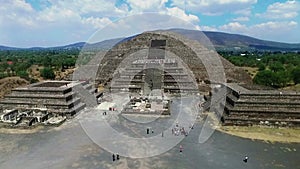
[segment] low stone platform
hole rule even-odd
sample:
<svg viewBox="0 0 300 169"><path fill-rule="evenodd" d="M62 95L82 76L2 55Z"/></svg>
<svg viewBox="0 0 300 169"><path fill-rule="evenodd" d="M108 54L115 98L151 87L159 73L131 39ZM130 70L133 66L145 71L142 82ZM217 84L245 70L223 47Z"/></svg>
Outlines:
<svg viewBox="0 0 300 169"><path fill-rule="evenodd" d="M168 99L164 99L164 97L160 96L158 95L160 94L155 94L147 97L142 97L138 98L134 97L131 98L128 104L125 105L122 111L122 114L126 114L145 115L170 115L170 100Z"/></svg>
<svg viewBox="0 0 300 169"><path fill-rule="evenodd" d="M243 87L237 84L229 83L221 86L226 88L226 103L223 105L217 105L220 107L224 107L224 112L222 113L219 112L220 117L224 125L252 125L256 124L267 125L290 126L300 126L300 93L295 92L291 91L267 90L250 90Z"/></svg>
<svg viewBox="0 0 300 169"><path fill-rule="evenodd" d="M32 84L25 87L13 89L11 94L7 95L4 99L0 101L0 107L3 109L0 113L1 117L0 121L14 124L16 125L24 123L24 125L31 125L37 122L42 122L44 121L39 119L41 118L34 115L23 113L25 112L32 111L45 112L44 114L47 118L50 117L59 117L59 116L68 118L71 117L83 109L84 109L87 104L86 98L82 98L83 95L75 88L81 86L81 90L86 90L94 101L96 104L98 99L103 94L99 92L87 81L45 81Z"/></svg>

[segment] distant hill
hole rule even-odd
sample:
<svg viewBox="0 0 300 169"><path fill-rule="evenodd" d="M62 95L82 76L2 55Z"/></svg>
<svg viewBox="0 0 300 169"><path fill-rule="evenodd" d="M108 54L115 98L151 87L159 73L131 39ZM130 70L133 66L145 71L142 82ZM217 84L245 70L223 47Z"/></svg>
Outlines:
<svg viewBox="0 0 300 169"><path fill-rule="evenodd" d="M21 48L12 47L4 46L3 46L0 45L0 50L17 50Z"/></svg>
<svg viewBox="0 0 300 169"><path fill-rule="evenodd" d="M87 43L83 42L80 42L76 43L63 46L55 47L52 49L74 49L75 48L80 49Z"/></svg>
<svg viewBox="0 0 300 169"><path fill-rule="evenodd" d="M5 46L1 46L0 44L0 50L48 50L63 49L67 50L68 49L73 49L77 48L80 49L87 43L83 42L80 42L76 43L63 46L49 47L37 47L23 48L11 47Z"/></svg>
<svg viewBox="0 0 300 169"><path fill-rule="evenodd" d="M115 38L117 39L112 39L106 40L99 42L90 44L86 43L84 47L85 47L86 50L93 49L109 49L111 48L118 43L119 43L125 39L127 38Z"/></svg>
<svg viewBox="0 0 300 169"><path fill-rule="evenodd" d="M191 39L197 40L201 42L201 36L203 33L206 35L217 50L245 50L252 51L250 50L269 51L300 51L300 43L295 44L278 42L262 40L255 38L243 35L218 32L203 31L180 29L171 29L168 31L172 31L183 35ZM0 46L0 50L17 50L21 49L26 50L34 50L55 49L62 50L77 49L81 49L84 45L86 49L108 49L115 45L115 44L123 42L135 37L135 35L131 37L120 38L105 40L97 43L89 44L84 42L80 42L63 46L44 48L40 47L26 48L18 48L14 47Z"/></svg>
<svg viewBox="0 0 300 169"><path fill-rule="evenodd" d="M261 50L280 51L300 51L300 43L296 44L294 44L278 42L262 40L255 38L243 35L236 34L232 34L220 32L216 32L204 31L203 32L194 30L176 29L169 30L181 34L191 39L198 40L197 37L201 37L201 34L204 33L210 40L216 49L233 50L239 49L246 50Z"/></svg>

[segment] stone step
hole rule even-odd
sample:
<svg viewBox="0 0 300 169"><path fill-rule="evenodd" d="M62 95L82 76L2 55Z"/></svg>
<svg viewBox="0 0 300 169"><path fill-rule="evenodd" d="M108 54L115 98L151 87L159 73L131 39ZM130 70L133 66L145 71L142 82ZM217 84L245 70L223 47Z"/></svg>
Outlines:
<svg viewBox="0 0 300 169"><path fill-rule="evenodd" d="M261 99L300 99L300 95L295 95L297 94L293 95L294 94L287 95L289 94L283 95L260 95L252 94L254 95L246 94L240 94L240 98L243 99L250 99L254 98Z"/></svg>
<svg viewBox="0 0 300 169"><path fill-rule="evenodd" d="M238 100L237 99L236 104L261 104L270 105L274 104L283 105L298 105L300 104L300 100L278 100L274 99L270 100L262 99L264 100L257 100L253 99L251 100Z"/></svg>
<svg viewBox="0 0 300 169"><path fill-rule="evenodd" d="M183 68L181 67L164 67L164 70L168 71L177 70L183 70Z"/></svg>
<svg viewBox="0 0 300 169"><path fill-rule="evenodd" d="M238 98L231 94L228 94L226 97L226 101L233 105L234 104L237 102Z"/></svg>
<svg viewBox="0 0 300 169"><path fill-rule="evenodd" d="M127 89L132 88L141 89L141 85L135 85L131 84L129 85L115 85L111 86L111 89L124 89L122 88Z"/></svg>
<svg viewBox="0 0 300 169"><path fill-rule="evenodd" d="M173 79L175 80L163 80L163 83L167 84L170 83L181 83L186 84L184 83L189 83L193 84L193 81L189 80L180 80L182 79L177 80Z"/></svg>
<svg viewBox="0 0 300 169"><path fill-rule="evenodd" d="M125 69L127 70L125 71L133 71L140 70L138 71L143 70L143 67L130 67Z"/></svg>
<svg viewBox="0 0 300 169"><path fill-rule="evenodd" d="M16 88L11 91L14 92L36 92L49 93L53 92L51 93L59 93L63 92L63 93L67 91L69 91L72 89L69 87L54 87L44 88L36 87L28 88L24 87L26 88Z"/></svg>
<svg viewBox="0 0 300 169"><path fill-rule="evenodd" d="M13 93L15 95L31 95L33 93L43 95L62 95L66 93L69 93L71 90L71 88L69 89L70 91L48 91L50 90L46 91L47 90L43 91L33 91L27 90L29 91L24 90L12 91L11 95Z"/></svg>
<svg viewBox="0 0 300 169"><path fill-rule="evenodd" d="M31 94L33 93L29 94L25 93L23 94L19 94L15 92L14 92L4 97L11 98L35 98L44 99L42 98L51 99L62 99L67 98L73 96L75 96L75 92L70 92L66 94L49 94L51 95L45 94Z"/></svg>
<svg viewBox="0 0 300 169"><path fill-rule="evenodd" d="M227 113L227 116L234 117L282 117L286 118L291 117L296 118L300 118L300 113L298 112L284 112L286 113L278 112L245 112L242 111L238 112L230 112L229 116Z"/></svg>
<svg viewBox="0 0 300 169"><path fill-rule="evenodd" d="M84 109L86 106L86 104L84 103L80 103L78 104L68 111L72 114L70 115L73 115Z"/></svg>
<svg viewBox="0 0 300 169"><path fill-rule="evenodd" d="M133 82L142 82L142 79L138 79L132 78L134 79L126 78L120 78L116 80L113 81L116 83L121 83L128 82L126 83L130 82L128 83Z"/></svg>
<svg viewBox="0 0 300 169"><path fill-rule="evenodd" d="M257 117L251 118L235 117L224 117L225 121L229 120L232 121L239 123L237 122L240 121L247 121L252 124L254 123L252 122L259 122L263 121L266 122L264 121L273 122L292 122L296 124L300 124L300 119L296 119L280 118L282 119L276 118L255 118Z"/></svg>
<svg viewBox="0 0 300 169"><path fill-rule="evenodd" d="M55 103L55 100L45 100L44 102L40 102L39 104L40 99L33 100L31 101L27 99L19 99L21 98L15 99L8 98L0 102L0 104L7 105L36 105L53 106L68 106L77 102L80 101L80 98L72 98L74 99L67 101L69 102L63 101L57 101L57 99Z"/></svg>
<svg viewBox="0 0 300 169"><path fill-rule="evenodd" d="M300 105L298 104L268 104L270 105L262 104L245 104L235 103L235 105L234 106L228 102L226 102L226 108L231 111L238 110L270 110L270 111L274 110L279 111L277 110L286 111L291 110L296 111L300 111Z"/></svg>
<svg viewBox="0 0 300 169"><path fill-rule="evenodd" d="M53 113L62 114L66 115L68 114L72 116L77 113L81 111L81 110L85 108L86 104L81 102L79 103L70 109L55 109L49 110Z"/></svg>
<svg viewBox="0 0 300 169"><path fill-rule="evenodd" d="M277 110L279 109L273 110L263 110L251 109L245 110L247 109L240 110L232 109L234 110L230 110L230 114L236 113L234 114L243 113L268 113L269 115L272 114L276 113L280 114L278 113L283 114L300 114L300 111L298 110Z"/></svg>
<svg viewBox="0 0 300 169"><path fill-rule="evenodd" d="M268 104L270 105L262 104L240 104L238 103L234 105L234 109L299 109L300 111L300 105L298 104Z"/></svg>

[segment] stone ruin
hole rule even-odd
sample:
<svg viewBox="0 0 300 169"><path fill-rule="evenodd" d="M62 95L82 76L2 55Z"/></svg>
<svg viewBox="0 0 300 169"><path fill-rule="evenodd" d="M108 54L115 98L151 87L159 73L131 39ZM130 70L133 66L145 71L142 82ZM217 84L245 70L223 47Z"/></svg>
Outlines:
<svg viewBox="0 0 300 169"><path fill-rule="evenodd" d="M161 90L156 89L151 92L149 96L145 97L141 96L140 97L136 96L130 96L130 101L124 107L121 113L124 114L130 114L149 115L169 115L171 114L170 109L170 99L169 99L165 96L164 95Z"/></svg>
<svg viewBox="0 0 300 169"><path fill-rule="evenodd" d="M216 93L221 88L226 88L224 95L226 96L226 100L225 104L216 105L215 111L221 120L223 125L261 125L284 126L300 126L300 93L295 92L291 91L267 90L252 90L241 85L234 83L227 83L229 84L224 84L220 87L215 89ZM208 104L206 105L215 104L210 102L210 96L207 96ZM223 111L217 111L218 108L221 108L218 110L225 110Z"/></svg>
<svg viewBox="0 0 300 169"><path fill-rule="evenodd" d="M120 64L118 71L115 75L111 83L110 90L113 91L127 91L132 92L139 93L144 96L148 96L152 90L161 90L167 93L179 93L183 92L190 93L198 93L198 88L196 82L193 81L193 75L189 72L185 71L186 69L172 54L165 51L166 40L151 40L151 44L148 50L142 50L133 54L131 58Z"/></svg>
<svg viewBox="0 0 300 169"><path fill-rule="evenodd" d="M80 111L86 107L85 98L82 97L79 90L74 90L76 87L81 86L97 99L103 94L99 92L87 81L46 81L36 83L23 87L13 89L11 94L6 95L4 99L0 101L0 105L2 109L0 119L2 122L16 126L30 126L41 123L46 124L55 124L64 121L64 119L69 118L73 116Z"/></svg>
<svg viewBox="0 0 300 169"><path fill-rule="evenodd" d="M72 79L91 79L96 82L96 86L99 84L105 85L106 89L112 92L117 92L124 91L139 94L140 97L132 97L123 112L128 114L145 112L152 113L150 107L159 105L157 104L150 105L149 98L153 90L165 93L175 94L190 93L194 94L200 92L209 93L214 93L220 91L225 92L212 101L210 96L205 96L206 102L201 106L205 109L212 107L211 111L215 112L221 120L223 125L245 125L262 124L264 125L295 126L300 124L300 94L295 92L290 92L263 90L251 90L236 83L252 84L251 78L245 71L240 68L236 67L228 61L200 44L196 41L187 39L175 33L164 31L156 31L154 32L146 32L116 44L113 48L106 52L103 52L90 60L87 64L80 67L74 73ZM4 100L0 101L0 108L2 109L1 120L7 122L11 121L14 124L25 124L30 125L38 123L55 123L55 119L51 121L52 117L70 117L74 115L85 107L92 103L103 94L98 93L94 86L85 81L67 82L69 81L56 81L54 82L45 82L29 85L28 87L15 89L11 94L6 96ZM222 68L224 72L216 72L213 75L217 81L211 81L206 70L220 70L219 65L213 64L205 64L200 61L206 61L211 56L217 56L222 63ZM96 99L84 97L84 93L76 92L72 90L72 86L82 85ZM169 114L168 109L169 101L162 101L161 108L164 114ZM222 73L227 77L223 84L217 80L222 78ZM219 102L222 97L226 98L224 104ZM212 84L216 84L214 89L210 88Z"/></svg>
<svg viewBox="0 0 300 169"><path fill-rule="evenodd" d="M217 58L221 61L223 67L220 70L224 68L224 72L227 80L226 82L236 82L251 83L251 77L243 70L235 66L212 50L205 47L198 42L193 40L190 40L176 33L165 31L156 31L152 32L145 32L130 39L117 44L110 50L97 57L101 58L97 71L95 81L99 84L104 84L106 87L116 91L121 90L128 90L148 94L147 86L154 84L166 92L175 93L196 92L192 90L196 88L197 92L201 91L205 92L209 91L211 82L206 69L218 69L217 65L205 65L200 61L205 61L209 57L213 56ZM191 82L195 80L196 86ZM150 76L156 74L155 78ZM181 92L178 86L181 86Z"/></svg>
<svg viewBox="0 0 300 169"><path fill-rule="evenodd" d="M141 113L135 107L137 102L147 102L144 100L154 90L159 90L163 93L174 95L206 93L210 90L211 83L220 82L226 77L225 82L238 82L251 83L251 77L243 70L235 66L212 50L207 48L195 40L190 40L178 34L166 31L155 31L153 32L146 32L121 42L117 44L111 49L98 55L85 65L86 69L81 76L87 74L88 70L95 70L93 75L96 82L103 85L111 92L120 92L139 93L142 99L135 101L131 100L124 111L124 113ZM211 70L215 81L211 81L207 70ZM215 58L220 64L214 63L210 61L209 57Z"/></svg>

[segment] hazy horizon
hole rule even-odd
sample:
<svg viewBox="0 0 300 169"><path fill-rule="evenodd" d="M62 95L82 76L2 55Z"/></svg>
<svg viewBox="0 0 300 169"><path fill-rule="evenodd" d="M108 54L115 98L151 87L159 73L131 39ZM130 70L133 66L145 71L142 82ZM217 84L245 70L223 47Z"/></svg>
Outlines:
<svg viewBox="0 0 300 169"><path fill-rule="evenodd" d="M268 1L248 0L235 0L219 1L215 0L207 1L188 0L184 1L180 0L164 0L142 1L133 0L93 1L72 1L68 0L64 1L48 0L41 1L33 0L14 0L2 2L0 10L0 45L22 48L35 47L47 47L62 46L78 42L87 42L94 33L105 28L105 27L114 25L118 29L117 33L119 37L127 37L130 29L137 29L146 30L149 25L141 24L146 20L154 19L147 16L148 13L154 13L174 17L193 25L195 30L224 32L244 35L264 40L288 43L300 43L299 39L300 31L298 22L300 19L299 13L300 9L300 5L299 1L291 0L272 0ZM168 22L166 17L156 18L156 26ZM123 23L122 20L137 15L137 19L132 22ZM165 27L161 27L164 29L179 24L174 22ZM112 35L106 37L103 34L103 39L111 39Z"/></svg>
<svg viewBox="0 0 300 169"><path fill-rule="evenodd" d="M50 48L61 47L70 45L74 45L80 43L85 43L89 44L100 43L106 41L117 39L128 38L128 37L137 35L138 34L134 34L129 36L123 37L116 37L109 39L105 39L97 42L91 43L90 43L87 41L83 41L71 42L67 44L63 44L54 46L31 46L25 47L13 46L9 46L4 44L0 44L0 46L6 47L17 48L23 49L36 48ZM204 32L211 32L220 33L231 34L235 34L243 36L247 36L252 38L265 41L269 41L281 43L292 44L300 44L300 39L299 42L293 43L278 41L274 41L270 40L262 39L255 37L247 35L235 33L224 32L218 31L201 31ZM176 28L171 28L174 29L178 29Z"/></svg>

